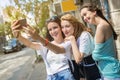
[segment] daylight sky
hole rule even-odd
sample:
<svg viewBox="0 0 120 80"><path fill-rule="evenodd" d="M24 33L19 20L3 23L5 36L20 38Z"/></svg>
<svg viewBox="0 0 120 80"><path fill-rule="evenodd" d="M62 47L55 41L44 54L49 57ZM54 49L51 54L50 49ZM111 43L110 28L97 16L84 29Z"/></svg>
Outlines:
<svg viewBox="0 0 120 80"><path fill-rule="evenodd" d="M11 3L9 2L14 0L0 0L0 8L1 6L4 7L7 5L12 5L14 4L11 4L12 2ZM38 0L41 1L48 1L46 0Z"/></svg>
<svg viewBox="0 0 120 80"><path fill-rule="evenodd" d="M14 0L1 0L0 1L0 14L2 9L3 8L8 5L13 5L12 1ZM48 1L46 0L39 0L42 1ZM11 3L9 2L11 1Z"/></svg>
<svg viewBox="0 0 120 80"><path fill-rule="evenodd" d="M9 3L10 0L0 0L0 7L5 7L6 5L10 5L10 1Z"/></svg>
<svg viewBox="0 0 120 80"><path fill-rule="evenodd" d="M12 1L11 3L9 2L13 0L0 0L0 14L2 14L2 9L6 7L5 6L9 5L13 5Z"/></svg>

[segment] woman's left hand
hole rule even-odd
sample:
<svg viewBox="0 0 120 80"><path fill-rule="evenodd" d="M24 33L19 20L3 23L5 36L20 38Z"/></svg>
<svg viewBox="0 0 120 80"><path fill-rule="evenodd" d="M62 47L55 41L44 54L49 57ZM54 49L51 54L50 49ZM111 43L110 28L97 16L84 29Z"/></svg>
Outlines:
<svg viewBox="0 0 120 80"><path fill-rule="evenodd" d="M39 36L39 35L35 29L29 25L27 23L27 27L23 27L24 31L31 36L34 40L38 40Z"/></svg>

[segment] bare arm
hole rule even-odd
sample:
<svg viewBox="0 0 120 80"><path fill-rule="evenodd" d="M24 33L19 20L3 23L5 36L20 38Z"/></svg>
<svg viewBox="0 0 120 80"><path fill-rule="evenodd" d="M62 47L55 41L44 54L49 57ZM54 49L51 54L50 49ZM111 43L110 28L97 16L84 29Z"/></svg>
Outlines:
<svg viewBox="0 0 120 80"><path fill-rule="evenodd" d="M72 49L74 58L75 58L76 63L80 63L82 60L84 56L84 54L79 51L76 40L74 36L69 36L71 37L67 38L66 39L71 41Z"/></svg>
<svg viewBox="0 0 120 80"><path fill-rule="evenodd" d="M28 47L36 50L39 50L41 45L38 43L32 42L29 40L20 35L18 36L20 37L16 38Z"/></svg>
<svg viewBox="0 0 120 80"><path fill-rule="evenodd" d="M61 53L65 53L65 49L61 46L54 45L54 44L48 41L47 45L45 47L49 49L57 54ZM45 45L46 41L45 39L40 36L41 35L36 34L36 40L39 40L41 44Z"/></svg>
<svg viewBox="0 0 120 80"><path fill-rule="evenodd" d="M61 53L65 53L65 49L61 46L59 46L55 45L48 41L47 44L46 43L46 40L39 35L35 30L36 29L34 29L28 25L27 27L23 27L23 29L24 29L26 33L30 34L32 38L38 41L40 41L41 44L44 45L46 44L47 45L45 47L49 49L57 54ZM19 35L18 40L19 40L25 44L27 46L35 49L39 49L40 45L31 43L30 41ZM18 29L16 28L20 26L15 24L17 23L15 23L12 25L13 27L15 26L17 27L12 29L14 30L15 29Z"/></svg>
<svg viewBox="0 0 120 80"><path fill-rule="evenodd" d="M13 35L20 41L28 47L36 50L39 49L40 49L40 44L36 43L34 43L30 41L22 36L21 36L19 27L21 26L18 24L18 21L15 21L14 24L13 22L11 27Z"/></svg>
<svg viewBox="0 0 120 80"><path fill-rule="evenodd" d="M96 30L95 39L96 43L101 43L105 42L105 35L104 26L100 25L98 25Z"/></svg>

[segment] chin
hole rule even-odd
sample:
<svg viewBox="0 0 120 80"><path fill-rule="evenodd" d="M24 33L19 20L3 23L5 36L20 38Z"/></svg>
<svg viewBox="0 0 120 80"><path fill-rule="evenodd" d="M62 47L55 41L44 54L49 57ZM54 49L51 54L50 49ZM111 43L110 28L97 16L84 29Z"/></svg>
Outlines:
<svg viewBox="0 0 120 80"><path fill-rule="evenodd" d="M68 35L65 35L65 37L68 37Z"/></svg>

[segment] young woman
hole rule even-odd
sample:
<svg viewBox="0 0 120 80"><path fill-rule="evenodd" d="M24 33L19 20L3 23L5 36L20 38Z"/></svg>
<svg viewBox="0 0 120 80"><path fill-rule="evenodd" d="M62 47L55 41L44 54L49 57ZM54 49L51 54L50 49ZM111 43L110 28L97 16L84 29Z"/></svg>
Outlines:
<svg viewBox="0 0 120 80"><path fill-rule="evenodd" d="M44 61L46 66L47 76L47 80L74 80L73 75L72 75L70 70L69 68L68 59L71 59L71 47L69 46L69 42L64 42L64 39L62 35L60 22L61 23L59 18L55 17L50 18L47 22L47 28L49 32L49 35L54 39L51 42L51 44L48 40L44 39L36 33L36 31L31 27L30 26L24 27L25 32L29 33L33 38L34 39L42 41L40 42L42 43L35 42L37 43L34 43L23 37L20 33L20 27L21 27L19 23L19 21L15 21L14 24L13 22L11 27L14 35L15 36L16 36L18 40L19 40L25 44L27 46L36 50L37 50L37 51L42 57ZM60 47L57 47L58 46ZM61 47L62 46L64 47Z"/></svg>
<svg viewBox="0 0 120 80"><path fill-rule="evenodd" d="M112 26L106 19L103 15L101 11L96 5L90 3L86 3L81 7L80 12L80 14L85 22L89 23L90 24L96 25L95 41L95 48L93 52L93 59L96 61L98 61L98 65L99 69L102 74L104 78L104 80L120 80L120 60L119 62L116 58L116 52L114 40L118 39L117 38L117 36Z"/></svg>
<svg viewBox="0 0 120 80"><path fill-rule="evenodd" d="M91 55L94 48L93 39L92 35L90 33L88 28L87 28L81 23L73 16L70 14L66 14L62 16L61 19L61 24L62 30L66 38L66 40L70 40L71 41L72 49L75 61L80 65L80 69L81 73L80 72L81 80L82 80L82 77L85 77L86 79L87 80L95 80L101 78L100 75L99 71L94 60L92 59Z"/></svg>

